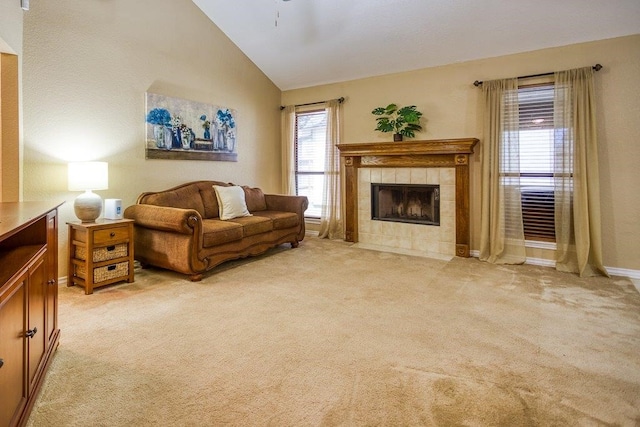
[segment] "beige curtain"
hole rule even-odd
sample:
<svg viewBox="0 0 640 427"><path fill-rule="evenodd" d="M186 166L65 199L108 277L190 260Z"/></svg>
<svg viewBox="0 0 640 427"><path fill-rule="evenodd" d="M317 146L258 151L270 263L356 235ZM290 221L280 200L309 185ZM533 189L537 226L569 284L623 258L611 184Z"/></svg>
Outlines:
<svg viewBox="0 0 640 427"><path fill-rule="evenodd" d="M570 70L555 73L554 126L555 130L554 177L555 190L556 266L557 270L577 273L581 276L589 276L599 274L608 275L602 261L597 137L595 123L596 118L593 73L591 66L579 69Z"/></svg>
<svg viewBox="0 0 640 427"><path fill-rule="evenodd" d="M519 126L518 83L516 78L483 82L484 112L484 136L481 152L482 159L481 216L480 260L501 264L519 264L525 261L525 250L521 203L519 170L520 166L519 155Z"/></svg>
<svg viewBox="0 0 640 427"><path fill-rule="evenodd" d="M281 112L281 124L282 134L281 138L282 172L282 187L283 194L296 195L295 172L295 127L296 119L294 106L286 106Z"/></svg>
<svg viewBox="0 0 640 427"><path fill-rule="evenodd" d="M338 100L331 100L326 103L327 121L327 129L323 199L321 214L321 222L319 232L319 238L340 239L344 236L341 206L341 193L339 151L336 146L340 141L340 126L341 104Z"/></svg>

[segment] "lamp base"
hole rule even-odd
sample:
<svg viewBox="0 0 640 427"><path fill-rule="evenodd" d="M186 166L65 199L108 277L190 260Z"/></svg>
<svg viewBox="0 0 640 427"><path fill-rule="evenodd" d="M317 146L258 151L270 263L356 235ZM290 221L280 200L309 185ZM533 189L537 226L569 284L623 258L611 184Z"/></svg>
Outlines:
<svg viewBox="0 0 640 427"><path fill-rule="evenodd" d="M88 190L76 198L74 202L74 211L76 216L84 223L94 222L100 216L102 209L102 201L101 197L90 190Z"/></svg>

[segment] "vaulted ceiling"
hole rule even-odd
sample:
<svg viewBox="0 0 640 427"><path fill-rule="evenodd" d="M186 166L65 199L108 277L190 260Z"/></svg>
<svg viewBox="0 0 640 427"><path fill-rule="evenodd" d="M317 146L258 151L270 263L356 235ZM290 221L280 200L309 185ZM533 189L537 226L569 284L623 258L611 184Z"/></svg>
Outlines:
<svg viewBox="0 0 640 427"><path fill-rule="evenodd" d="M447 64L640 33L640 0L339 0L192 0L281 90L286 90Z"/></svg>

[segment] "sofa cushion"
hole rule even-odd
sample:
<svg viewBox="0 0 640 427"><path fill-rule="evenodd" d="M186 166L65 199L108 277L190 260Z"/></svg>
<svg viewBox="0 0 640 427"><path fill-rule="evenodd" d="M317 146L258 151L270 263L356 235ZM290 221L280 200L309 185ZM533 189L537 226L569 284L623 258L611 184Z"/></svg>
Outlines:
<svg viewBox="0 0 640 427"><path fill-rule="evenodd" d="M248 211L245 199L245 194L243 190L240 186L222 186L214 185L213 187L216 193L219 209L219 218L222 220L227 220L239 217L250 216L252 214Z"/></svg>
<svg viewBox="0 0 640 427"><path fill-rule="evenodd" d="M243 228L241 224L215 219L206 219L202 221L203 227L203 247L211 247L238 240L243 239Z"/></svg>
<svg viewBox="0 0 640 427"><path fill-rule="evenodd" d="M271 219L267 217L257 216L249 216L245 217L240 217L227 221L230 222L237 223L242 225L243 229L243 233L244 237L246 237L271 231L273 230L273 223Z"/></svg>
<svg viewBox="0 0 640 427"><path fill-rule="evenodd" d="M251 212L263 211L267 209L266 204L265 197L263 191L259 188L253 188L246 186L242 186L245 193L245 198L248 210Z"/></svg>
<svg viewBox="0 0 640 427"><path fill-rule="evenodd" d="M219 208L215 191L210 184L207 189L200 189L200 193L203 201L205 215L202 217L207 218L218 218L219 214Z"/></svg>
<svg viewBox="0 0 640 427"><path fill-rule="evenodd" d="M292 212L271 211L265 210L265 211L256 212L255 216L267 217L271 219L273 223L273 229L276 230L284 229L298 226L300 222L297 214Z"/></svg>
<svg viewBox="0 0 640 427"><path fill-rule="evenodd" d="M199 212L201 216L205 215L204 205L199 191L196 186L185 186L169 191L165 191L146 195L141 203L161 206L165 206L186 209L194 209Z"/></svg>

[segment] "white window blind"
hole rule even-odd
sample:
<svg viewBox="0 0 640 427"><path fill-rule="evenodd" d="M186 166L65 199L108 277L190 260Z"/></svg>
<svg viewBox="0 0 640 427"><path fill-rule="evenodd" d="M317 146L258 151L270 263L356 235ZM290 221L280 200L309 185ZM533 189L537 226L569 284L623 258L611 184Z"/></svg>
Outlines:
<svg viewBox="0 0 640 427"><path fill-rule="evenodd" d="M555 241L554 189L553 185L554 175L553 155L554 151L554 85L543 85L541 86L521 87L518 92L519 118L520 185L521 189L522 211L525 239L532 240Z"/></svg>
<svg viewBox="0 0 640 427"><path fill-rule="evenodd" d="M306 196L309 200L309 207L305 213L305 217L320 218L322 206L324 181L327 118L325 110L296 113L295 169L296 181L296 194Z"/></svg>

